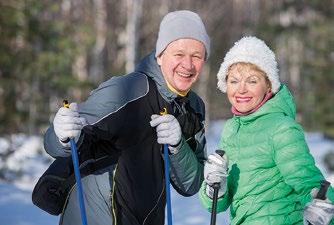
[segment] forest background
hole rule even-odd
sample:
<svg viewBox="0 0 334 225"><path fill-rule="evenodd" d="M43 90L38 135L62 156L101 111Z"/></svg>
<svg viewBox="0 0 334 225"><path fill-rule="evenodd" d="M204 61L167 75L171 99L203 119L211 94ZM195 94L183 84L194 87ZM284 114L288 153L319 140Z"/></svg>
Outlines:
<svg viewBox="0 0 334 225"><path fill-rule="evenodd" d="M164 15L170 11L185 9L197 12L203 20L211 39L211 55L194 89L202 97L206 104L208 130L207 135L209 153L216 148L225 119L231 117L230 106L225 95L218 91L216 84L216 74L227 51L241 36L254 35L264 40L276 53L281 79L292 90L297 106L297 121L302 124L306 132L306 139L317 164L327 179L334 183L334 5L334 0L129 0L0 0L0 200L0 221L6 224L56 224L57 220L31 204L31 191L37 180L53 159L47 155L43 149L43 134L65 98L79 102L87 98L91 90L95 89L100 83L114 76L121 75L132 71L140 59L154 50L160 21ZM209 214L201 208L196 197L187 200L175 197L174 202L178 224L203 224L209 221ZM227 224L227 215L223 214L221 218Z"/></svg>
<svg viewBox="0 0 334 225"><path fill-rule="evenodd" d="M165 14L170 11L184 9L195 11L202 17L211 38L212 53L194 90L205 100L207 112L207 121L227 118L231 116L230 107L225 96L216 89L216 74L227 50L241 37L247 35L255 35L264 40L275 51L279 65L281 79L292 91L297 103L297 119L304 127L306 131L320 131L330 138L334 138L334 4L333 0L211 0L205 1L185 0L51 0L0 0L0 136L4 137L16 133L22 133L30 135L42 135L55 113L61 105L63 97L73 101L85 100L91 90L110 77L131 72L142 57L154 50L160 21Z"/></svg>

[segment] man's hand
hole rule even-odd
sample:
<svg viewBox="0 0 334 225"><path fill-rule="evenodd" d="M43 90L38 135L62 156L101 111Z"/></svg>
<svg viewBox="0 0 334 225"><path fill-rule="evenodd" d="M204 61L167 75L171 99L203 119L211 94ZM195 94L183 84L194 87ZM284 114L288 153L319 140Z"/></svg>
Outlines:
<svg viewBox="0 0 334 225"><path fill-rule="evenodd" d="M152 114L150 123L151 127L156 127L157 137L158 137L157 142L160 144L168 144L169 146L169 150L174 154L175 154L179 151L178 147L181 141L182 133L181 128L178 121L177 120L173 115L168 114L160 116L161 115Z"/></svg>
<svg viewBox="0 0 334 225"><path fill-rule="evenodd" d="M85 118L79 116L77 103L71 103L69 107L70 108L63 107L58 110L53 121L54 130L56 135L64 147L65 146L70 146L68 145L70 144L65 142L70 139L68 138L73 138L77 141L79 138L83 126L87 124Z"/></svg>
<svg viewBox="0 0 334 225"><path fill-rule="evenodd" d="M204 171L204 180L207 185L206 188L206 193L212 200L213 196L213 192L214 192L212 185L215 183L220 183L220 188L218 192L218 198L224 195L226 191L228 170L228 159L225 153L222 158L218 153L213 153L208 156L208 160L205 162Z"/></svg>
<svg viewBox="0 0 334 225"><path fill-rule="evenodd" d="M305 206L304 213L304 224L308 224L309 221L312 225L328 225L332 219L334 215L334 206L328 199L324 200L317 199L314 197L318 194L318 189L316 188L311 191L311 194L313 198L313 200Z"/></svg>

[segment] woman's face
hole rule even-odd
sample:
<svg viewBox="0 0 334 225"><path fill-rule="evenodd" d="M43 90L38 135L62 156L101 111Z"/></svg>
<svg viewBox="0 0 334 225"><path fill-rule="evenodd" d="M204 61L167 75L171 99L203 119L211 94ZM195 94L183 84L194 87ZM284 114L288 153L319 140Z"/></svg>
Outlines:
<svg viewBox="0 0 334 225"><path fill-rule="evenodd" d="M253 110L255 108L261 103L267 93L269 93L271 90L269 81L267 81L265 73L256 68L254 65L247 63L237 63L232 65L229 69L227 77L227 95L230 102L236 109L238 111L242 113L246 113Z"/></svg>

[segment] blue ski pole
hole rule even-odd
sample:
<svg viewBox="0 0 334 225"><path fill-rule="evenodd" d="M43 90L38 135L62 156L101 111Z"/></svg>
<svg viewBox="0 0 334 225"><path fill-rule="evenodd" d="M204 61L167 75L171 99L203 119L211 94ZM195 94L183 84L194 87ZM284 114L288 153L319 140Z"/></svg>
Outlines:
<svg viewBox="0 0 334 225"><path fill-rule="evenodd" d="M172 219L171 200L170 188L169 171L169 164L168 145L166 144L163 145L164 149L164 161L165 181L166 194L167 212L167 217L168 225L172 225ZM160 115L164 115L167 114L167 110L168 109L164 108L164 111L160 112Z"/></svg>
<svg viewBox="0 0 334 225"><path fill-rule="evenodd" d="M74 138L70 138L72 139L69 139L71 148L71 153L73 164L76 182L77 184L77 196L79 201L80 211L81 215L82 225L87 225L87 220L85 207L82 188L80 172L79 167L79 162L78 157L76 144ZM67 100L64 100L63 103L64 107L69 108L69 104Z"/></svg>
<svg viewBox="0 0 334 225"><path fill-rule="evenodd" d="M168 225L172 225L172 217L171 204L170 189L169 172L169 162L168 149L168 145L166 144L164 144L164 150L165 168L165 178L166 194L167 212Z"/></svg>

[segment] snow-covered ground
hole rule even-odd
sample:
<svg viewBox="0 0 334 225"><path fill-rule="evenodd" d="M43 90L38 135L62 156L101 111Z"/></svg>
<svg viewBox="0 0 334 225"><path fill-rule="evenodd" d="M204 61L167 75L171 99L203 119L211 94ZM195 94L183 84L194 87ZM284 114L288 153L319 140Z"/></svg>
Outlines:
<svg viewBox="0 0 334 225"><path fill-rule="evenodd" d="M0 171L6 170L5 177L12 182L0 182L0 225L53 225L58 224L58 217L47 214L32 204L31 199L31 192L38 178L47 167L50 162L50 158L43 154L42 143L41 137L28 137L24 135L12 136L10 142L6 139L0 138ZM201 207L197 195L192 197L185 198L177 195L172 189L173 225L201 225L210 223L210 214ZM334 174L329 174L322 162L324 155L330 151L334 151L334 141L326 140L321 133L307 133L306 136L307 141L318 166L325 175L327 179L334 183ZM222 120L214 123L210 123L207 135L208 147L208 153L212 152L216 149L222 127ZM217 215L217 225L228 225L228 217L227 213L222 213Z"/></svg>

